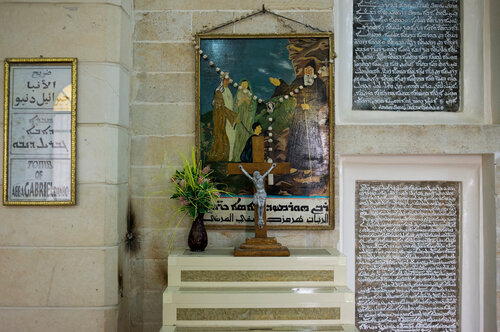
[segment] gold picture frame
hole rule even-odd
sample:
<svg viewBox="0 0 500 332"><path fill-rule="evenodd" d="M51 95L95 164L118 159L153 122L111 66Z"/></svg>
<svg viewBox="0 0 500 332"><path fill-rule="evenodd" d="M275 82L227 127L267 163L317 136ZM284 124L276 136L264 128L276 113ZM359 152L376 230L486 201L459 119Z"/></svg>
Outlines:
<svg viewBox="0 0 500 332"><path fill-rule="evenodd" d="M241 81L248 81L249 90L256 106L254 119L245 125L244 131L250 134L252 125L256 124L258 119L266 116L262 106L271 101L279 103L279 96L276 100L276 91L266 94L261 88L260 92L255 86L259 85L252 72L266 72L269 68L260 65L269 62L273 62L273 58L283 66L289 66L287 70L271 73L261 81L260 85L268 84L272 88L269 77L282 74L287 77L275 77L292 86L303 68L297 68L314 59L316 79L324 82L327 99L322 110L323 121L320 125L324 156L321 166L309 173L299 170L296 174L301 177L319 178L323 189L317 191L321 194L313 194L315 189L303 194L298 190L280 200L276 186L268 186L267 215L267 228L272 229L307 229L322 230L335 228L334 168L334 62L334 35L330 32L323 33L230 35L206 33L198 34L195 41L198 47L195 51L196 61L196 142L198 157L204 164L210 164L217 181L231 188L231 182L241 184L247 181L244 176L224 174L225 163L231 162L223 157L221 162L215 162L208 152L214 144L214 120L210 118L216 88L223 80L218 79L221 72L230 77L231 83L227 88L233 91L235 100ZM238 211L226 216L221 210L234 209L233 205L238 205L237 209L251 202L251 191L242 191L231 197L223 197L214 211L205 215L204 221L208 229L253 229L253 211L245 210L245 216ZM311 47L310 52L318 55L307 59L296 58L308 53L295 52L290 49L303 46ZM310 220L314 206L323 209L319 222ZM287 181L304 186L291 176L274 175L276 181ZM288 110L289 117L286 126L291 123L295 109L292 105ZM295 100L301 92L290 95L287 90L287 101ZM274 130L272 134L276 141L284 136ZM278 221L281 216L272 216L280 208L285 217ZM274 155L272 159L277 162L290 160ZM242 50L251 53L253 49L260 49L250 56L242 54ZM321 202L321 207L312 203L311 197L318 197L316 203ZM233 162L238 162L238 152L233 152ZM267 130L270 126L262 121L263 132ZM308 209L309 213L296 212L299 206L304 211ZM263 55L262 49L268 49L269 56ZM266 137L266 152L268 149L268 135L264 133ZM234 218L229 222L221 222L225 218ZM234 219L237 214L244 222ZM247 187L251 188L250 182L246 182ZM234 63L236 58L241 63ZM233 87L234 82L240 84Z"/></svg>
<svg viewBox="0 0 500 332"><path fill-rule="evenodd" d="M77 58L7 58L4 62L4 110L3 205L17 206L36 205L43 206L76 204L76 121L77 99Z"/></svg>

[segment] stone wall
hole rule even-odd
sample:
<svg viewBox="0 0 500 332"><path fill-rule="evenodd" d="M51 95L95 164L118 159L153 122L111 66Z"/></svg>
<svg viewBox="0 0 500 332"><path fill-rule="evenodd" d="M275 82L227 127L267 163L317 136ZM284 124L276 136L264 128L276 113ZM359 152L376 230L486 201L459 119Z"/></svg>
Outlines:
<svg viewBox="0 0 500 332"><path fill-rule="evenodd" d="M131 195L142 247L132 259L133 282L136 299L132 312L133 326L143 326L145 331L157 331L161 324L161 297L163 289L167 286L167 236L165 226L172 212L177 206L176 202L170 202L167 195L154 193L161 187L162 181L157 178L163 174L170 174L169 163L174 166L180 165L179 152L189 156L191 147L195 144L195 60L190 40L191 34L262 8L263 1L158 1L140 0L135 2L134 59L131 117L132 137L131 152ZM333 25L333 1L265 1L266 7L304 23L329 31ZM299 24L282 21L266 15L218 30L222 33L247 33L312 32ZM281 242L293 247L335 246L335 231L296 232L276 232ZM242 231L209 231L209 246L237 246L250 234ZM178 231L174 245L185 247L189 223L184 223Z"/></svg>
<svg viewBox="0 0 500 332"><path fill-rule="evenodd" d="M169 200L167 195L155 193L167 185L165 180L171 172L167 165L180 166L178 152L189 155L191 146L195 144L195 119L194 72L195 60L190 42L191 34L241 16L261 7L264 1L182 1L136 0L134 16L134 47L131 119L132 134L131 173L131 194L141 247L132 259L133 290L135 298L132 314L133 325L146 331L155 331L161 324L161 294L167 283L167 235L165 228L171 214L177 205ZM500 127L489 123L495 114L484 117L482 124L449 126L442 123L423 125L337 125L335 129L336 135L336 156L348 154L489 154L500 151ZM325 30L332 30L334 26L333 0L315 1L265 1L266 7L279 13ZM308 32L299 25L284 22L268 16L258 16L253 19L223 28L220 33L245 33ZM336 246L338 241L338 231L279 231L272 234L291 247L309 247ZM240 231L213 231L209 232L209 246L236 246L250 234ZM185 246L189 224L185 222L178 231L174 245ZM497 216L500 208L500 167L495 165ZM338 206L338 176L336 171L336 206ZM497 242L497 257L500 265L500 242ZM335 113L346 111L337 109ZM500 233L500 223L496 230Z"/></svg>
<svg viewBox="0 0 500 332"><path fill-rule="evenodd" d="M129 279L128 255L123 242L126 226L129 162L129 95L131 60L132 2L125 0L70 1L1 1L0 2L0 60L9 57L78 57L77 162L77 205L65 207L0 207L0 331L125 331L129 329L128 291ZM0 94L3 101L3 78L0 82Z"/></svg>
<svg viewBox="0 0 500 332"><path fill-rule="evenodd" d="M172 173L168 165L180 166L178 151L188 155L195 142L194 55L189 39L192 33L260 9L264 1L206 0L135 0L135 10L130 0L62 1L0 0L0 57L75 57L79 58L78 77L78 116L77 205L72 207L0 207L0 331L22 330L27 331L128 331L130 321L134 331L158 331L161 324L162 292L168 282L167 259L168 255L166 225L177 204L158 191L167 187L165 179ZM496 19L500 6L493 1L485 0L485 12L491 15L484 22L484 77L484 114L472 124L447 125L446 120L430 124L385 124L381 121L336 124L336 157L348 154L496 154L485 168L495 180L485 184L494 187L496 203L497 309L500 299L500 113L497 89L500 78L497 40L500 22ZM333 0L289 1L265 0L266 8L328 31L335 28ZM281 231L269 232L290 247L335 247L338 243L339 231ZM268 16L259 16L219 31L225 33L309 32L305 27ZM240 231L209 231L210 246L236 246L251 234ZM124 243L129 196L132 207L133 230L138 240L138 247L129 252ZM185 222L178 232L173 246L185 246L189 224ZM336 167L336 206L340 206L338 194L338 164ZM487 210L487 222L492 223L494 211ZM351 110L336 108L336 114L347 114ZM3 80L0 80L0 95L3 99ZM338 208L335 219L340 224ZM486 263L494 265L489 256Z"/></svg>
<svg viewBox="0 0 500 332"><path fill-rule="evenodd" d="M195 59L190 41L191 34L241 16L260 8L265 1L179 1L136 0L134 16L134 47L131 119L132 136L131 153L131 194L141 247L132 259L133 291L136 299L131 313L133 326L154 332L161 324L161 295L168 279L166 266L168 254L166 224L177 205L169 200L167 195L156 192L168 185L165 180L172 171L167 165L180 166L178 152L189 155L191 146L195 144L195 118L194 74ZM443 123L423 125L353 125L341 124L336 126L336 156L344 154L489 154L500 151L500 127L487 123L493 116L486 116L483 124L447 126ZM333 0L315 1L266 1L266 7L279 13L325 30L332 30L334 26ZM258 16L253 19L223 28L220 33L241 33L308 32L299 25L290 24L268 16ZM278 236L282 242L291 247L309 247L336 246L339 238L338 231L279 231L272 234ZM209 232L209 246L236 246L251 234L241 231L213 231ZM178 231L174 245L185 246L189 224L185 222ZM496 166L496 179L497 217L500 207L500 168ZM336 172L336 206L338 206L338 177ZM499 241L496 251L500 262ZM335 109L337 114L346 110ZM339 214L336 210L337 223Z"/></svg>

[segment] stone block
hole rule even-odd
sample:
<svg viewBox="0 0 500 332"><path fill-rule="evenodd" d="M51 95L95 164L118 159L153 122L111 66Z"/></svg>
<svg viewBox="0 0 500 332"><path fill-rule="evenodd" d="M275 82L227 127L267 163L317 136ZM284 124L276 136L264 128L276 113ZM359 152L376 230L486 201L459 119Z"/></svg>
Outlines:
<svg viewBox="0 0 500 332"><path fill-rule="evenodd" d="M158 74L137 73L133 79L132 96L133 100L137 103L143 102L150 103L194 103L195 99L195 90L194 73L190 74L179 73L175 74L166 74L162 73Z"/></svg>
<svg viewBox="0 0 500 332"><path fill-rule="evenodd" d="M136 223L136 224L139 229L145 228L152 229L165 229L172 216L180 206L179 201L171 199L167 197L135 197L131 200Z"/></svg>
<svg viewBox="0 0 500 332"><path fill-rule="evenodd" d="M500 195L500 165L495 165L494 169L495 171L495 194Z"/></svg>
<svg viewBox="0 0 500 332"><path fill-rule="evenodd" d="M189 40L191 33L191 13L185 12L166 12L162 11L148 12L136 12L135 17L135 28L133 38L136 41L170 41Z"/></svg>
<svg viewBox="0 0 500 332"><path fill-rule="evenodd" d="M483 141L484 147L482 147L483 153L494 153L499 151L500 150L499 146L500 138L500 125L496 124L498 125L489 125L481 126L482 132L482 136L483 134L485 138ZM479 150L480 148L481 147L476 148Z"/></svg>
<svg viewBox="0 0 500 332"><path fill-rule="evenodd" d="M123 229L118 234L116 230L122 228L118 225L123 222L123 212L127 210L123 206L123 198L119 198L127 195L127 186L106 185L100 184L82 184L77 186L77 206L45 208L35 206L15 207L0 206L0 213L2 224L0 232L0 246L92 246L115 245L120 241L119 236L123 235Z"/></svg>
<svg viewBox="0 0 500 332"><path fill-rule="evenodd" d="M101 182L115 184L128 182L128 169L130 152L128 134L125 130L119 127L101 126L78 126L77 143L78 148L77 159L77 174L79 183L97 183Z"/></svg>
<svg viewBox="0 0 500 332"><path fill-rule="evenodd" d="M267 15L259 15L240 22L234 25L234 31L237 33L264 33L262 34L271 33L314 33L318 32L315 28L325 31L333 31L333 11L330 10L310 12L312 11L287 11L277 10L276 13L287 18L278 17ZM304 26L304 24L312 26L310 27ZM292 20L298 21L299 23L292 21ZM245 14L251 13L250 11ZM285 19L290 18L291 20Z"/></svg>
<svg viewBox="0 0 500 332"><path fill-rule="evenodd" d="M192 44L188 42L166 43L153 43L143 42L134 44L134 68L136 71L153 72L186 72L193 73L195 69L195 59L194 48Z"/></svg>
<svg viewBox="0 0 500 332"><path fill-rule="evenodd" d="M133 26L133 17L128 13L122 10L121 16L120 35L122 36L119 41L120 49L120 56L121 62L128 70L132 70L133 66L133 51L133 41L132 37L134 27ZM125 0L128 2L132 5L133 0Z"/></svg>
<svg viewBox="0 0 500 332"><path fill-rule="evenodd" d="M133 133L137 135L195 135L195 120L197 112L195 109L195 104L177 104L167 103L165 104L158 104L150 105L146 104L132 105L131 110L131 125Z"/></svg>
<svg viewBox="0 0 500 332"><path fill-rule="evenodd" d="M495 196L496 200L496 223L497 227L500 227L500 195L497 195ZM498 237L499 242L500 241L500 237Z"/></svg>
<svg viewBox="0 0 500 332"><path fill-rule="evenodd" d="M170 190L171 184L169 180L174 173L175 172L168 167L137 167L131 166L130 183L130 190L132 197L157 197L166 198L170 197Z"/></svg>
<svg viewBox="0 0 500 332"><path fill-rule="evenodd" d="M130 52L130 48L126 50L121 47L121 42L129 36L122 36L122 25L130 25L130 21L120 7L108 4L78 4L44 3L5 3L0 3L0 29L5 36L15 36L15 38L0 38L0 58L13 57L38 57L42 55L46 57L77 57L79 61L106 62L120 63L129 69L129 60L121 57Z"/></svg>
<svg viewBox="0 0 500 332"><path fill-rule="evenodd" d="M16 307L27 306L31 307L40 306L54 307L65 306L106 306L117 305L118 301L118 260L118 247L109 247L105 249L79 249L75 248L51 249L46 249L30 247L16 248L4 248L0 250L0 279L2 283L0 290L0 306L11 306Z"/></svg>
<svg viewBox="0 0 500 332"><path fill-rule="evenodd" d="M127 221L128 207L130 203L129 191L129 187L128 183L117 185L118 189L117 197L114 203L117 207L117 229L118 243L122 243L125 239L125 235L127 232Z"/></svg>
<svg viewBox="0 0 500 332"><path fill-rule="evenodd" d="M168 261L165 259L143 259L139 260L134 260L132 264L132 269L137 286L141 293L145 291L162 292L167 287L168 279Z"/></svg>
<svg viewBox="0 0 500 332"><path fill-rule="evenodd" d="M118 308L117 329L112 331L126 332L130 332L132 329L131 325L130 312L131 302L129 298L128 297L126 298L122 298L122 300L120 303Z"/></svg>
<svg viewBox="0 0 500 332"><path fill-rule="evenodd" d="M132 293L133 286L132 288L131 261L131 253L127 247L125 242L122 242L119 246L118 250L119 254L118 259L118 287L119 295L120 307L125 307L130 306L129 299ZM128 303L122 303L126 301ZM129 311L129 308L126 309Z"/></svg>
<svg viewBox="0 0 500 332"><path fill-rule="evenodd" d="M133 327L133 332L157 332L162 329L162 324L161 322L157 322L155 323L145 323L138 326Z"/></svg>
<svg viewBox="0 0 500 332"><path fill-rule="evenodd" d="M113 168L111 169L116 169L116 182L120 184L128 183L129 179L130 163L131 154L130 156L130 140L128 131L119 128L116 133L112 132L109 132L110 139L113 144L111 146L111 150L114 158L111 160L116 160L116 164L109 165ZM116 138L116 142L112 141Z"/></svg>
<svg viewBox="0 0 500 332"><path fill-rule="evenodd" d="M497 288L496 297L496 311L497 323L497 327L500 326L500 292Z"/></svg>
<svg viewBox="0 0 500 332"><path fill-rule="evenodd" d="M121 7L129 16L133 8L132 4L132 0L96 0L98 1L90 0L79 0L70 3L82 5L89 4L112 5ZM62 2L59 0L17 0L14 2L21 3L28 3L26 4L35 3L44 3L59 4ZM8 0L0 0L0 3L10 3L14 1Z"/></svg>
<svg viewBox="0 0 500 332"><path fill-rule="evenodd" d="M181 154L188 160L191 160L192 147L194 147L194 136L168 136L164 137L152 136L138 136L132 138L131 147L131 165L136 166L145 166L178 165L183 165Z"/></svg>
<svg viewBox="0 0 500 332"><path fill-rule="evenodd" d="M162 302L163 292L151 292L147 291L141 294L137 294L134 302L135 306L135 310L132 311L132 323L162 323Z"/></svg>
<svg viewBox="0 0 500 332"><path fill-rule="evenodd" d="M77 111L78 117L78 123L103 123L119 125L127 128L129 125L129 111L128 106L129 102L130 80L128 74L123 68L116 64L90 63L81 63L78 67L78 107Z"/></svg>
<svg viewBox="0 0 500 332"><path fill-rule="evenodd" d="M134 44L133 49L134 61L133 59L134 66L133 64L134 71L139 72L165 72L165 60L163 52L164 43L138 42ZM175 45L179 45L176 42Z"/></svg>
<svg viewBox="0 0 500 332"><path fill-rule="evenodd" d="M143 229L141 232L141 255L137 258L146 259L167 259L169 252L169 243L172 239L171 236L174 232L174 226L170 230L164 229L159 230ZM192 217L186 216L182 221L179 226L172 241L171 249L174 248L187 247L187 240L192 221ZM220 246L220 241L213 241L212 234L211 232L208 236L208 240L209 246Z"/></svg>
<svg viewBox="0 0 500 332"><path fill-rule="evenodd" d="M339 125L335 127L336 152L340 154L377 153L388 154L392 153L399 154L420 154L439 153L452 154L475 153L492 153L498 150L498 143L500 139L500 126L489 126L455 125L451 126L437 125L371 125L363 126Z"/></svg>
<svg viewBox="0 0 500 332"><path fill-rule="evenodd" d="M193 34L201 32L232 20L234 16L233 12L211 11L210 12L204 11L199 12L193 12L192 17L192 30ZM234 30L232 25L227 26L213 31L215 33L230 33Z"/></svg>
<svg viewBox="0 0 500 332"><path fill-rule="evenodd" d="M315 33L319 31L303 25L305 24L324 31L333 31L333 11L329 10L325 11L316 11L312 12L308 11L277 11L277 13L286 17L300 22L298 23L282 18L278 19L279 23L278 30L279 33Z"/></svg>
<svg viewBox="0 0 500 332"><path fill-rule="evenodd" d="M498 255L497 254L496 263L496 288L497 290L500 289L500 256Z"/></svg>
<svg viewBox="0 0 500 332"><path fill-rule="evenodd" d="M234 25L233 31L237 34L275 34L279 32L279 28L282 24L280 19L274 16L262 15L258 15L246 20L241 21ZM248 12L244 14L249 14Z"/></svg>
<svg viewBox="0 0 500 332"><path fill-rule="evenodd" d="M324 31L333 31L334 29L333 11L325 11L321 12L303 12L303 18L301 22Z"/></svg>
<svg viewBox="0 0 500 332"><path fill-rule="evenodd" d="M498 226L499 221L497 217L496 235L496 251L497 255L500 255L500 226Z"/></svg>
<svg viewBox="0 0 500 332"><path fill-rule="evenodd" d="M96 308L44 308L27 307L23 308L0 308L0 320L2 323L0 327L0 331L12 331L35 332L43 331L60 332L65 332L69 331L76 332L87 332L92 331L98 332L117 331L117 320L118 310L116 307Z"/></svg>
<svg viewBox="0 0 500 332"><path fill-rule="evenodd" d="M135 10L260 10L265 3L266 8L272 10L287 10L291 9L316 10L324 10L333 9L333 0L313 0L307 1L291 0L287 1L275 0L245 0L192 0L188 1L180 0L171 0L167 1L157 0L135 0Z"/></svg>

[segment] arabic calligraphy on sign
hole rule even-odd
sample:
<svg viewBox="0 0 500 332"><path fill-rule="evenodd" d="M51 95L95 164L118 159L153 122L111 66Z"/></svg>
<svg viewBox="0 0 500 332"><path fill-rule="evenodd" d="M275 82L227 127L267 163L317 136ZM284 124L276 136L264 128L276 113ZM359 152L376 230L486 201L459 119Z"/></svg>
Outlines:
<svg viewBox="0 0 500 332"><path fill-rule="evenodd" d="M10 68L9 103L8 172L8 200L14 202L23 202L70 201L72 197L72 103L72 66L68 65L42 66L14 65Z"/></svg>
<svg viewBox="0 0 500 332"><path fill-rule="evenodd" d="M64 155L69 156L71 145L71 114L67 113L38 114L28 110L22 113L12 113L11 118L15 126L11 128L10 147L10 153L13 155L33 154L38 155Z"/></svg>

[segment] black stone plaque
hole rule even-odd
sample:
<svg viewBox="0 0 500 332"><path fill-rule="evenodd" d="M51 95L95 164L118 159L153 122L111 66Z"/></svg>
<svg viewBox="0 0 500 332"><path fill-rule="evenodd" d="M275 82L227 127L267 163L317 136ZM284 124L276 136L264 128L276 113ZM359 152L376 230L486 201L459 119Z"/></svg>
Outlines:
<svg viewBox="0 0 500 332"><path fill-rule="evenodd" d="M355 270L356 286L356 325L361 332L368 331L459 331L459 238L460 182L420 181L356 181L356 214L355 218L356 258Z"/></svg>
<svg viewBox="0 0 500 332"><path fill-rule="evenodd" d="M460 0L354 0L353 13L353 110L405 111L431 111L454 112L459 111L460 65Z"/></svg>

